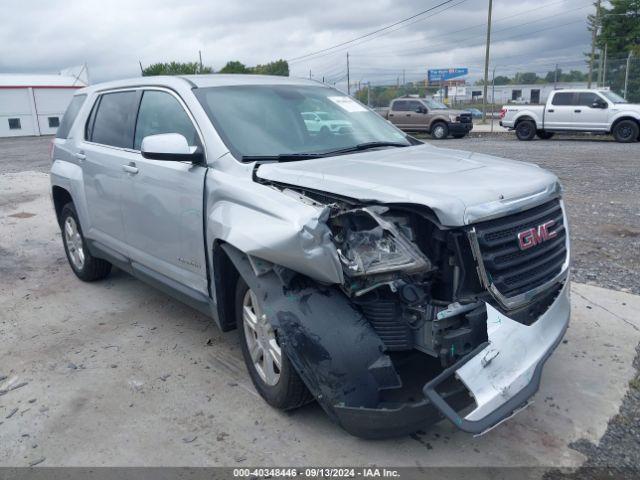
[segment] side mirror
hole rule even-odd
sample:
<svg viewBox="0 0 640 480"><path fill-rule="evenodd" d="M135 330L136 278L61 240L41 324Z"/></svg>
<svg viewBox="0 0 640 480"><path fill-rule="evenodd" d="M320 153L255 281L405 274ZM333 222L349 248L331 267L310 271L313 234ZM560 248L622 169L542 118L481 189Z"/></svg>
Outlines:
<svg viewBox="0 0 640 480"><path fill-rule="evenodd" d="M200 162L203 158L202 152L198 151L198 147L190 147L186 139L183 135L176 133L167 133L147 136L143 138L141 146L141 153L143 157L147 159L169 161L189 161L195 163Z"/></svg>
<svg viewBox="0 0 640 480"><path fill-rule="evenodd" d="M420 106L416 108L415 112L418 113L425 114L427 113L427 109L423 106Z"/></svg>
<svg viewBox="0 0 640 480"><path fill-rule="evenodd" d="M591 106L593 108L606 109L608 105L607 104L607 103L601 100L597 100L593 102Z"/></svg>

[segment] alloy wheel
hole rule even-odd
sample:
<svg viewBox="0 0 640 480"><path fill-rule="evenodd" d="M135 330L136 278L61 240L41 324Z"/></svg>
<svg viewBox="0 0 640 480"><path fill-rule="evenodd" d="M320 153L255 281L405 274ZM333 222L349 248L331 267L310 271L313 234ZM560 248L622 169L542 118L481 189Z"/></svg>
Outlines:
<svg viewBox="0 0 640 480"><path fill-rule="evenodd" d="M65 244L66 243L73 266L78 270L82 270L85 262L85 256L82 238L74 218L70 216L68 216L65 221L64 226Z"/></svg>
<svg viewBox="0 0 640 480"><path fill-rule="evenodd" d="M261 309L254 293L249 289L244 295L242 307L242 312L244 335L253 366L264 383L270 386L276 385L280 378L282 362L282 356L281 349L278 343L275 331L268 321L266 316Z"/></svg>

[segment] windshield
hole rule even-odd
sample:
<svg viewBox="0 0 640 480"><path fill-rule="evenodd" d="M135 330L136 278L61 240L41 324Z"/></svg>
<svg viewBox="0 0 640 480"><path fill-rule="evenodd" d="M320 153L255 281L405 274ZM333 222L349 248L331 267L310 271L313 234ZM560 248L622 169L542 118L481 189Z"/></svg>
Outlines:
<svg viewBox="0 0 640 480"><path fill-rule="evenodd" d="M229 149L237 158L252 157L272 157L305 154L320 154L349 149L368 143L390 143L405 146L411 145L405 134L394 127L377 114L349 97L331 88L316 86L279 85L243 85L239 86L215 87L195 89L194 93ZM336 121L336 125L323 123L326 118Z"/></svg>
<svg viewBox="0 0 640 480"><path fill-rule="evenodd" d="M611 91L606 90L604 91L600 91L598 92L612 102L617 104L618 103L628 103L624 98L615 93Z"/></svg>
<svg viewBox="0 0 640 480"><path fill-rule="evenodd" d="M429 99L425 99L424 101L430 109L448 109L449 107L443 103L440 102L435 100Z"/></svg>

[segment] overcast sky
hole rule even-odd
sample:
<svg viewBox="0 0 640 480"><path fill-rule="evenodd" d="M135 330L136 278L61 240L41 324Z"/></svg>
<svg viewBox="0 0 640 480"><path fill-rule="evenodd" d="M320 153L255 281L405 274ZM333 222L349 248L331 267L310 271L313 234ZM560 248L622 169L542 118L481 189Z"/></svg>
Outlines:
<svg viewBox="0 0 640 480"><path fill-rule="evenodd" d="M326 0L311 2L296 0L207 0L138 0L134 1L82 0L3 0L0 5L0 73L54 73L67 67L87 62L92 82L140 75L139 60L144 65L170 60L195 61L201 49L204 64L218 70L230 59L253 65L281 58L289 60L360 36L437 5L445 0ZM290 62L291 75L312 76L345 86L347 49L350 55L351 82L394 83L404 68L406 80L425 79L427 68L469 67L471 80L478 78L483 68L488 0L455 0L448 4L388 31L314 57ZM556 62L565 70L585 68L583 53L589 49L590 36L586 29L586 15L594 10L590 0L494 0L491 64L497 68L497 75L527 70L543 73L554 68Z"/></svg>

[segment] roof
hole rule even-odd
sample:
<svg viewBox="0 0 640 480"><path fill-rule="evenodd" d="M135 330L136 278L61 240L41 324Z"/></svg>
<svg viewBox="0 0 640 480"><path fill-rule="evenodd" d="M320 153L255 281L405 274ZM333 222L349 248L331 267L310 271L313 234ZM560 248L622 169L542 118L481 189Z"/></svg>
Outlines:
<svg viewBox="0 0 640 480"><path fill-rule="evenodd" d="M17 87L29 87L42 88L46 87L61 88L79 88L85 86L84 82L74 77L51 74L14 74L0 73L0 88Z"/></svg>

